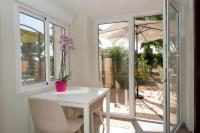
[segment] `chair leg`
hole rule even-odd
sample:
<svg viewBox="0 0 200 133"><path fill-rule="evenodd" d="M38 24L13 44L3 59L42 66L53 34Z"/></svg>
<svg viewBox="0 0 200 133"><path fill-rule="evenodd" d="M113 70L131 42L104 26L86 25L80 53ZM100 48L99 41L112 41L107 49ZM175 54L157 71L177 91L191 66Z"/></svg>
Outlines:
<svg viewBox="0 0 200 133"><path fill-rule="evenodd" d="M94 133L94 115L93 117L94 113L92 111L91 113L91 117L90 115L91 119L91 123L90 121L91 125L91 127L90 130L91 128L91 133Z"/></svg>
<svg viewBox="0 0 200 133"><path fill-rule="evenodd" d="M101 110L99 110L99 117L102 125L103 123L104 125L104 122L103 115Z"/></svg>
<svg viewBox="0 0 200 133"><path fill-rule="evenodd" d="M99 116L102 126L103 126L102 133L104 133L104 129L105 129L104 123L103 114L102 115L103 111L99 110Z"/></svg>

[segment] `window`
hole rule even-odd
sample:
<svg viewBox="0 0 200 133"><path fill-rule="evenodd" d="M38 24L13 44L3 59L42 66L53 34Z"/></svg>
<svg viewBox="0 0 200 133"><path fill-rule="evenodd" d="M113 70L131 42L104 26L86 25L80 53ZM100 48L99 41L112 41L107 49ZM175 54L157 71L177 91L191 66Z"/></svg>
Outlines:
<svg viewBox="0 0 200 133"><path fill-rule="evenodd" d="M19 13L20 31L20 40L21 54L20 52L21 58L21 80L22 78L21 85L24 86L30 86L38 84L47 84L56 79L58 79L60 67L61 57L59 42L60 35L65 33L65 29L63 25L59 26L62 24L57 24L57 21L49 21L49 19L44 17L38 16L23 10L23 11Z"/></svg>
<svg viewBox="0 0 200 133"><path fill-rule="evenodd" d="M49 41L50 41L49 45L49 49L50 63L50 80L54 80L59 78L59 75L60 67L57 66L60 66L61 58L61 54L58 53L60 48L58 44L59 44L59 39L60 35L65 33L65 29L64 28L59 26L52 23L49 23Z"/></svg>
<svg viewBox="0 0 200 133"><path fill-rule="evenodd" d="M28 85L36 83L45 82L46 78L45 75L46 71L45 64L45 42L44 25L44 21L38 19L27 15L22 13L20 13L20 27L21 55L21 65L22 71L21 69L22 75L22 85Z"/></svg>

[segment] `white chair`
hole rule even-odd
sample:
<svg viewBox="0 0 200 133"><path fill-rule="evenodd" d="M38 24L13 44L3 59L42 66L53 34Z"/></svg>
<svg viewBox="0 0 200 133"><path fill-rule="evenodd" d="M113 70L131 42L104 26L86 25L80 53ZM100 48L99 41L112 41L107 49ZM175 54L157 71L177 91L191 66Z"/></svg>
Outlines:
<svg viewBox="0 0 200 133"><path fill-rule="evenodd" d="M77 118L71 118L69 119L65 117L62 107L57 103L52 101L47 100L43 100L35 99L32 98L30 99L29 100L30 109L31 113L33 122L37 131L38 131L41 133L71 133L80 132L80 129L83 124L83 119Z"/></svg>

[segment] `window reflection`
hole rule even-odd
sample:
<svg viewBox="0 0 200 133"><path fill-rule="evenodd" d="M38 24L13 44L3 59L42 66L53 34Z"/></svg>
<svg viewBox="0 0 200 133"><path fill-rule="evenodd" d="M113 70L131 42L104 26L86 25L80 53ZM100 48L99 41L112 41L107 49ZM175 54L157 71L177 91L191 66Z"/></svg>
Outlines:
<svg viewBox="0 0 200 133"><path fill-rule="evenodd" d="M50 63L50 80L53 80L58 79L60 67L61 57L61 52L59 44L59 39L61 34L64 34L65 30L64 28L56 25L52 23L49 23L49 47Z"/></svg>
<svg viewBox="0 0 200 133"><path fill-rule="evenodd" d="M22 81L22 85L27 85L35 83L45 82L46 78L45 80L45 47L44 28L44 21L38 19L27 15L22 13L19 14L20 22L20 31L21 53Z"/></svg>

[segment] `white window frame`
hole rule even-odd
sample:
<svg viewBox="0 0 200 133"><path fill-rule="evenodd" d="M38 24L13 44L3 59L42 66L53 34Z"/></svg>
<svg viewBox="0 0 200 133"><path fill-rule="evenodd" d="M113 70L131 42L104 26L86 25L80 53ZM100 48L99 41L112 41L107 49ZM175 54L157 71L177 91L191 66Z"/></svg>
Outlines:
<svg viewBox="0 0 200 133"><path fill-rule="evenodd" d="M133 79L134 79L134 70L132 69L134 64L134 37L132 36L134 32L133 29L132 31L134 25L133 24L133 17L131 16L125 16L123 17L118 17L110 19L102 20L98 20L95 24L96 34L95 39L97 46L96 48L98 49L97 51L99 51L99 45L98 41L99 35L98 31L99 27L99 25L103 24L114 23L123 22L127 22L128 24L129 35L128 39L129 43L129 75L129 80L128 97L129 97L128 100L129 110L128 114L118 113L111 113L111 116L121 118L134 118L135 111L134 106L135 108L135 101L132 99L135 99L135 96L131 94L134 94L134 90L130 88L134 88L134 83L135 83ZM98 60L99 54L99 52L98 53L96 57L97 57L97 64L99 64L99 59ZM99 76L99 65L98 66L98 78Z"/></svg>
<svg viewBox="0 0 200 133"><path fill-rule="evenodd" d="M49 23L52 23L57 25L65 29L65 33L69 34L70 29L70 25L68 24L53 18L41 12L31 8L21 3L16 3L14 6L15 25L16 47L15 45L16 53L16 79L17 93L21 93L39 90L41 90L53 87L55 82L56 81L50 81L50 68L49 47ZM27 85L22 85L22 81L21 64L21 48L19 44L20 44L20 21L19 14L22 13L23 13L30 16L44 21L44 27L45 41L44 39L45 47L45 67L46 69L45 82L38 83Z"/></svg>

